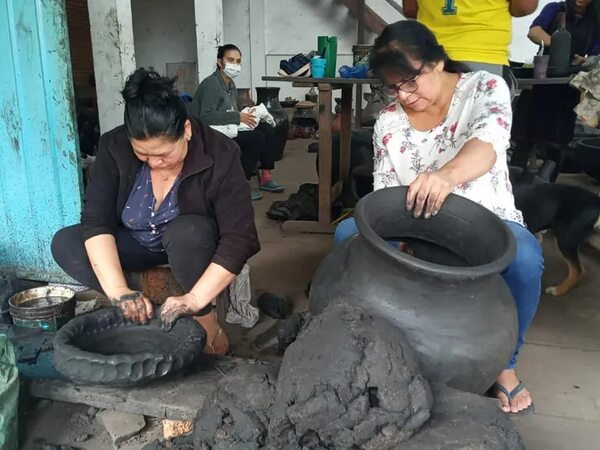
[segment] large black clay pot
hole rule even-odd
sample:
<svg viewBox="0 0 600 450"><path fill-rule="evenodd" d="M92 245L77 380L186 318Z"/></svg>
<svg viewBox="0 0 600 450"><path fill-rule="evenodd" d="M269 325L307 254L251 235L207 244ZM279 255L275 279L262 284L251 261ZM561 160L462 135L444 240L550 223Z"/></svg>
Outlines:
<svg viewBox="0 0 600 450"><path fill-rule="evenodd" d="M579 165L583 170L586 173L597 180L600 180L600 138L585 138L577 142L576 159Z"/></svg>
<svg viewBox="0 0 600 450"><path fill-rule="evenodd" d="M280 160L282 158L288 135L289 121L287 114L281 105L278 98L280 89L279 87L256 87L257 97L256 105L263 103L274 119L276 123L275 134L275 152L276 160Z"/></svg>
<svg viewBox="0 0 600 450"><path fill-rule="evenodd" d="M500 274L513 261L516 243L511 232L497 216L485 208L460 196L450 195L437 217L430 219L415 219L405 207L406 187L396 187L370 193L359 201L355 213L360 233L335 248L321 263L313 280L310 295L310 312L317 313L333 302L347 302L365 307L375 315L389 320L403 331L416 352L425 376L432 382L440 382L465 391L482 393L492 385L496 377L507 364L514 349L517 335L517 322L514 301ZM386 240L400 240L408 243L414 256L396 249Z"/></svg>
<svg viewBox="0 0 600 450"><path fill-rule="evenodd" d="M108 385L124 386L138 384L176 372L193 363L202 353L206 340L206 331L192 318L180 318L168 333L161 330L159 321L156 317L146 325L138 325L125 320L119 309L110 308L83 315L70 321L56 333L54 341L54 363L57 370L68 379L81 384Z"/></svg>

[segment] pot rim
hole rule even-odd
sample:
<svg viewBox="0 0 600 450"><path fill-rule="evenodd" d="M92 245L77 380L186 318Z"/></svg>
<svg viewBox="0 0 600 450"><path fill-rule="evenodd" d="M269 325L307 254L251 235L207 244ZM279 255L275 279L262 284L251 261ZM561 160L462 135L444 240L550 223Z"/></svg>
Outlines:
<svg viewBox="0 0 600 450"><path fill-rule="evenodd" d="M372 227L368 218L370 204L384 195L389 196L392 189L398 191L392 195L397 199L400 198L404 201L395 203L404 207L408 186L400 186L373 191L361 199L356 206L355 219L359 230L359 234L372 248L405 267L417 271L426 273L447 280L454 280L475 279L498 274L508 267L514 259L516 251L516 241L511 231L498 216L484 207L464 197L451 193L444 203L439 215L429 220L443 220L444 210L448 213L448 206L452 207L452 203L466 205L483 216L487 216L497 222L504 235L508 244L502 255L494 261L481 265L464 267L449 266L433 263L416 258L406 253L397 250L390 246ZM412 219L416 220L426 220L424 219Z"/></svg>

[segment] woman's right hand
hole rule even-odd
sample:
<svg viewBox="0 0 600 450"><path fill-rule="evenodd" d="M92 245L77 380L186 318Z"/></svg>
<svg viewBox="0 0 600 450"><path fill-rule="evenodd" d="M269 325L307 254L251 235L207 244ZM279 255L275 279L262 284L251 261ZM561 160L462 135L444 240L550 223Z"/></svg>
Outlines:
<svg viewBox="0 0 600 450"><path fill-rule="evenodd" d="M240 115L240 123L242 123L246 125L251 128L255 128L256 127L258 122L256 118L253 114L249 113L241 112Z"/></svg>
<svg viewBox="0 0 600 450"><path fill-rule="evenodd" d="M150 301L139 291L134 291L130 289L111 294L110 300L113 306L118 307L122 312L125 318L134 322L143 324L148 322L153 316L153 307Z"/></svg>

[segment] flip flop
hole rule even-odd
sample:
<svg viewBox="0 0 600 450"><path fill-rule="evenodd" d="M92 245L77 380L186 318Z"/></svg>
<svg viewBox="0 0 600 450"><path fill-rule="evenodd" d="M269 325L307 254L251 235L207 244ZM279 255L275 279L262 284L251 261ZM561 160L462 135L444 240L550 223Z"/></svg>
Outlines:
<svg viewBox="0 0 600 450"><path fill-rule="evenodd" d="M511 392L503 386L498 383L493 384L496 389L502 393L508 398L509 404L512 408L512 401L525 387L524 383L520 382ZM530 406L525 409L515 413L509 411L507 414L516 415L529 415L534 414L535 410L533 402Z"/></svg>
<svg viewBox="0 0 600 450"><path fill-rule="evenodd" d="M272 180L270 180L264 184L260 184L259 189L263 191L275 193L279 193L284 192L285 188Z"/></svg>

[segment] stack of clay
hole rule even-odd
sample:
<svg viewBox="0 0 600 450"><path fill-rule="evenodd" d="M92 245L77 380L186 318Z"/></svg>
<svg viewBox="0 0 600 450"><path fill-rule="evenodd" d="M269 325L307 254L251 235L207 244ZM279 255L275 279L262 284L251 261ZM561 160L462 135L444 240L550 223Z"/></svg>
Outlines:
<svg viewBox="0 0 600 450"><path fill-rule="evenodd" d="M373 318L362 308L341 304L330 306L309 321L296 340L286 351L278 375L268 366L258 364L244 368L224 378L211 399L205 403L197 418L193 435L186 445L196 449L378 449L522 449L523 445L518 432L510 420L497 406L494 400L463 392L441 385L431 385L421 374L413 352L401 331L386 321ZM182 441L179 448L187 448Z"/></svg>

